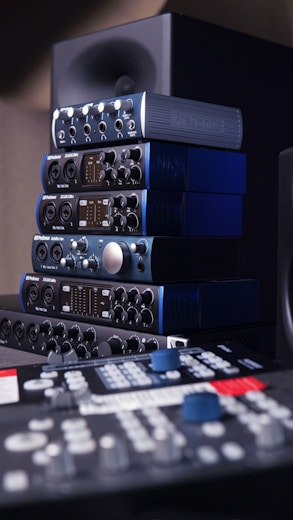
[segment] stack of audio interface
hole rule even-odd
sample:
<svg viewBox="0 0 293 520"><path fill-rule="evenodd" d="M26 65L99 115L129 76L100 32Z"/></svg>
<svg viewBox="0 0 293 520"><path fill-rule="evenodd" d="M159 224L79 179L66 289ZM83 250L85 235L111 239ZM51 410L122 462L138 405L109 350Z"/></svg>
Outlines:
<svg viewBox="0 0 293 520"><path fill-rule="evenodd" d="M246 155L241 152L243 128L242 115L240 109L145 92L126 96L96 101L68 107L58 107L52 114L52 139L56 150L46 155L41 166L41 176L44 192L37 201L36 216L39 233L32 238L32 272L23 275L20 285L20 311L31 317L29 325L19 321L11 326L2 320L6 343L14 329L18 348L23 340L35 351L46 354L53 349L72 349L84 358L117 354L131 354L176 345L177 340L186 345L197 332L255 324L259 318L259 280L239 278L239 241L242 231L243 201L246 189Z"/></svg>

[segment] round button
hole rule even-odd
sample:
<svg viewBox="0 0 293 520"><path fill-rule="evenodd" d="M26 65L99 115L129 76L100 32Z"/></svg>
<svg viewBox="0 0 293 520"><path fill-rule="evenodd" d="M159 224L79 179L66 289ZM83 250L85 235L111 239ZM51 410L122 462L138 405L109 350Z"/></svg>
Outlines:
<svg viewBox="0 0 293 520"><path fill-rule="evenodd" d="M163 372L175 370L179 368L181 364L180 361L179 351L176 349L161 349L154 351L151 355L151 360L152 370L158 372Z"/></svg>
<svg viewBox="0 0 293 520"><path fill-rule="evenodd" d="M182 406L182 412L184 420L188 422L197 422L214 421L219 419L222 415L222 411L218 395L214 393L208 392L199 392L197 393L189 394L185 396Z"/></svg>

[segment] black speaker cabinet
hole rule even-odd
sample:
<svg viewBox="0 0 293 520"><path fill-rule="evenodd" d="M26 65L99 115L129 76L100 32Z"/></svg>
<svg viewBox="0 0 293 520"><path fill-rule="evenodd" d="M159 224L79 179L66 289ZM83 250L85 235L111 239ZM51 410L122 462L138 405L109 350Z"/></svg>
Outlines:
<svg viewBox="0 0 293 520"><path fill-rule="evenodd" d="M242 108L244 127L243 151L247 154L247 192L244 203L243 231L241 242L240 275L260 278L262 288L261 321L270 325L276 322L277 232L277 189L278 155L280 151L291 146L293 139L293 53L292 49L176 13L164 13L159 15L54 44L52 51L52 110L61 106L87 102L144 90Z"/></svg>
<svg viewBox="0 0 293 520"><path fill-rule="evenodd" d="M276 347L277 357L293 369L293 148L291 147L282 151L279 156L279 178L278 233L277 282L277 312L276 335Z"/></svg>

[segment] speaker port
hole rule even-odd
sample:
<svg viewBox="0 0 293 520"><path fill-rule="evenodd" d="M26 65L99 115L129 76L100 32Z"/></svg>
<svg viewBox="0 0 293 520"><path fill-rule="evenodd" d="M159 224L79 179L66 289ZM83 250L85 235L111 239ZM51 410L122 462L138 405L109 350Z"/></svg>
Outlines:
<svg viewBox="0 0 293 520"><path fill-rule="evenodd" d="M27 292L27 296L30 303L34 303L38 300L39 296L39 290L37 285L33 283L29 285Z"/></svg>
<svg viewBox="0 0 293 520"><path fill-rule="evenodd" d="M43 261L45 261L47 257L48 253L47 243L42 242L38 244L36 251L36 253L38 260Z"/></svg>
<svg viewBox="0 0 293 520"><path fill-rule="evenodd" d="M10 335L11 331L11 322L9 319L5 318L1 321L0 329L1 333L4 337L8 337Z"/></svg>
<svg viewBox="0 0 293 520"><path fill-rule="evenodd" d="M42 298L43 302L47 305L52 305L52 304L54 300L54 289L51 287L53 286L46 285L42 290Z"/></svg>
<svg viewBox="0 0 293 520"><path fill-rule="evenodd" d="M107 129L107 125L106 125L105 121L101 121L98 126L99 131L102 135L103 134L105 133Z"/></svg>
<svg viewBox="0 0 293 520"><path fill-rule="evenodd" d="M74 126L70 126L69 129L69 133L70 137L74 138L76 135L76 127Z"/></svg>
<svg viewBox="0 0 293 520"><path fill-rule="evenodd" d="M58 243L54 243L56 244L53 244L50 251L50 255L54 263L58 264L63 256L63 250L62 246Z"/></svg>
<svg viewBox="0 0 293 520"><path fill-rule="evenodd" d="M84 133L86 136L90 135L91 131L91 127L90 124L86 123L83 128Z"/></svg>
<svg viewBox="0 0 293 520"><path fill-rule="evenodd" d="M54 182L56 182L59 178L61 174L61 167L59 163L54 161L50 166L48 172L49 178Z"/></svg>
<svg viewBox="0 0 293 520"><path fill-rule="evenodd" d="M59 211L59 215L60 219L63 223L68 223L72 217L72 207L70 203L68 202L63 202L60 207Z"/></svg>
<svg viewBox="0 0 293 520"><path fill-rule="evenodd" d="M16 339L21 340L24 336L25 328L24 323L20 321L16 321L16 322L13 327L13 333L16 338Z"/></svg>
<svg viewBox="0 0 293 520"><path fill-rule="evenodd" d="M117 131L121 131L123 127L123 121L121 119L117 119L115 122L115 128Z"/></svg>
<svg viewBox="0 0 293 520"><path fill-rule="evenodd" d="M56 207L54 203L52 202L48 202L45 206L43 211L44 219L47 222L52 222L56 217Z"/></svg>
<svg viewBox="0 0 293 520"><path fill-rule="evenodd" d="M67 161L64 167L64 176L67 180L71 181L72 180L76 177L77 169L75 162L72 160L68 161Z"/></svg>

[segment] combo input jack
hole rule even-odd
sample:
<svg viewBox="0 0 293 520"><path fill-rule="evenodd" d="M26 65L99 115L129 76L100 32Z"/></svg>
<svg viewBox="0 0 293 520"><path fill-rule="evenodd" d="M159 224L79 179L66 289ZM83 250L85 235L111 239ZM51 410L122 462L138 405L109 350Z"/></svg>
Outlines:
<svg viewBox="0 0 293 520"><path fill-rule="evenodd" d="M54 300L54 289L49 285L48 285L44 287L42 291L42 299L43 301L47 306L52 304Z"/></svg>
<svg viewBox="0 0 293 520"><path fill-rule="evenodd" d="M17 340L21 340L24 336L25 332L25 327L23 322L21 321L16 321L16 322L13 327L13 331L14 335Z"/></svg>
<svg viewBox="0 0 293 520"><path fill-rule="evenodd" d="M38 260L43 261L45 261L48 255L48 251L47 244L43 242L42 242L38 244L36 251L36 253Z"/></svg>

